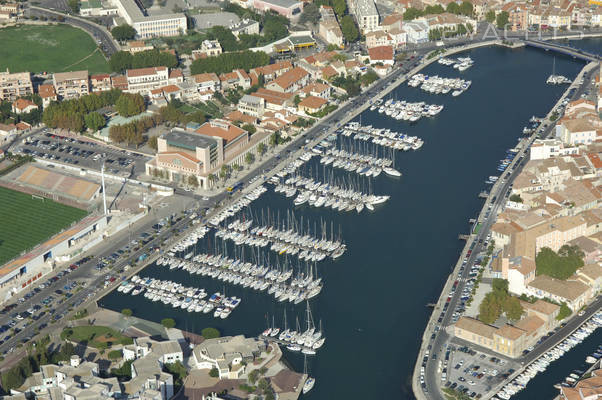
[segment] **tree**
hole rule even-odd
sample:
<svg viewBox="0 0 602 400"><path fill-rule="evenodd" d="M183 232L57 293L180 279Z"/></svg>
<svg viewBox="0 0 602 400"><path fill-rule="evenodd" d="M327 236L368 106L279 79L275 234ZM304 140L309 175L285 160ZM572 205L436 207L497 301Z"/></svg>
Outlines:
<svg viewBox="0 0 602 400"><path fill-rule="evenodd" d="M494 292L500 292L506 294L507 294L508 290L509 283L508 280L499 278L494 278L492 281L492 288Z"/></svg>
<svg viewBox="0 0 602 400"><path fill-rule="evenodd" d="M299 22L303 24L308 23L314 24L314 25L318 23L320 19L320 12L317 6L313 3L309 3L304 7L299 19Z"/></svg>
<svg viewBox="0 0 602 400"><path fill-rule="evenodd" d="M228 177L229 173L229 169L228 165L225 164L221 166L220 173L219 173L221 178L225 180Z"/></svg>
<svg viewBox="0 0 602 400"><path fill-rule="evenodd" d="M508 319L515 321L519 320L523 314L524 311L519 299L516 297L508 296L503 304L503 310L506 315Z"/></svg>
<svg viewBox="0 0 602 400"><path fill-rule="evenodd" d="M215 367L213 367L209 372L209 376L215 378L219 377L219 372L217 368Z"/></svg>
<svg viewBox="0 0 602 400"><path fill-rule="evenodd" d="M132 68L133 60L133 55L129 52L123 51L119 51L114 53L109 60L109 65L112 71L116 72L120 72L130 68Z"/></svg>
<svg viewBox="0 0 602 400"><path fill-rule="evenodd" d="M245 124L242 126L242 130L243 129L249 133L251 135L252 135L257 132L255 131L257 130L255 126L251 124Z"/></svg>
<svg viewBox="0 0 602 400"><path fill-rule="evenodd" d="M121 310L122 315L126 316L127 317L131 317L133 314L132 310L128 308L125 308Z"/></svg>
<svg viewBox="0 0 602 400"><path fill-rule="evenodd" d="M459 14L460 12L460 7L457 3L453 2L451 2L447 5L446 10L447 12L455 14Z"/></svg>
<svg viewBox="0 0 602 400"><path fill-rule="evenodd" d="M347 5L345 0L334 0L333 3L333 8L338 18L341 19L345 14L347 10Z"/></svg>
<svg viewBox="0 0 602 400"><path fill-rule="evenodd" d="M214 174L209 174L208 177L209 182L213 183L217 180L217 176Z"/></svg>
<svg viewBox="0 0 602 400"><path fill-rule="evenodd" d="M584 256L583 252L576 246L572 246L564 245L559 249L558 253L547 247L542 248L536 257L536 274L539 275L543 274L557 279L566 280L575 273L577 269L581 268L584 264L583 258Z"/></svg>
<svg viewBox="0 0 602 400"><path fill-rule="evenodd" d="M85 124L87 128L94 132L99 130L100 129L105 126L106 122L105 119L100 113L96 112L91 112L84 117Z"/></svg>
<svg viewBox="0 0 602 400"><path fill-rule="evenodd" d="M69 0L68 3L69 7L71 8L72 12L76 14L79 13L80 7L79 0Z"/></svg>
<svg viewBox="0 0 602 400"><path fill-rule="evenodd" d="M263 156L267 150L265 144L263 143L259 143L257 147L257 151L261 157L262 156Z"/></svg>
<svg viewBox="0 0 602 400"><path fill-rule="evenodd" d="M510 196L509 199L511 201L519 203L522 203L523 201L519 194L514 194Z"/></svg>
<svg viewBox="0 0 602 400"><path fill-rule="evenodd" d="M422 16L423 14L421 10L411 7L410 7L404 12L403 16L403 20L405 21L409 21L417 18Z"/></svg>
<svg viewBox="0 0 602 400"><path fill-rule="evenodd" d="M508 12L504 11L501 11L496 17L496 24L498 29L502 29L507 25L509 20L509 16Z"/></svg>
<svg viewBox="0 0 602 400"><path fill-rule="evenodd" d="M161 324L166 328L174 328L176 325L176 323L174 319L170 318L166 318L161 320Z"/></svg>
<svg viewBox="0 0 602 400"><path fill-rule="evenodd" d="M116 27L111 30L111 33L116 40L121 41L125 41L134 39L136 35L136 30L131 26L127 24L123 24L121 25Z"/></svg>
<svg viewBox="0 0 602 400"><path fill-rule="evenodd" d="M492 23L494 22L496 18L495 12L494 10L490 10L486 13L485 17L487 22Z"/></svg>
<svg viewBox="0 0 602 400"><path fill-rule="evenodd" d="M565 302L561 302L559 313L556 318L559 322L560 321L566 318L572 314L571 310L567 305Z"/></svg>
<svg viewBox="0 0 602 400"><path fill-rule="evenodd" d="M148 143L149 147L156 151L158 150L158 143L157 136L152 136L148 139Z"/></svg>
<svg viewBox="0 0 602 400"><path fill-rule="evenodd" d="M188 185L192 186L192 187L196 188L200 185L199 184L198 180L196 176L191 174L188 178Z"/></svg>
<svg viewBox="0 0 602 400"><path fill-rule="evenodd" d="M352 17L349 15L345 15L341 20L341 29L346 41L349 43L354 42L359 38L359 32Z"/></svg>
<svg viewBox="0 0 602 400"><path fill-rule="evenodd" d="M270 136L269 143L271 147L276 147L279 143L280 139L279 138L279 134L276 132Z"/></svg>
<svg viewBox="0 0 602 400"><path fill-rule="evenodd" d="M252 164L255 160L255 158L253 154L249 152L245 156L245 162L248 164Z"/></svg>
<svg viewBox="0 0 602 400"><path fill-rule="evenodd" d="M200 58L194 61L191 66L191 75L199 74L209 72L220 74L237 69L249 70L256 67L269 64L271 58L264 51L254 52L246 50L246 51L239 52L223 53L217 56L213 57Z"/></svg>
<svg viewBox="0 0 602 400"><path fill-rule="evenodd" d="M133 116L142 113L145 109L145 102L143 97L139 94L124 93L116 100L115 107L120 116L127 117Z"/></svg>
<svg viewBox="0 0 602 400"><path fill-rule="evenodd" d="M206 339L220 338L220 333L217 329L210 327L206 328L205 328L201 331L201 335Z"/></svg>
<svg viewBox="0 0 602 400"><path fill-rule="evenodd" d="M467 16L469 16L469 17L473 15L473 4L470 2L466 0L464 0L459 7L459 10L460 14Z"/></svg>
<svg viewBox="0 0 602 400"><path fill-rule="evenodd" d="M501 314L502 309L496 298L494 292L489 292L485 297L479 306L479 312L478 319L487 324L492 324L498 319Z"/></svg>

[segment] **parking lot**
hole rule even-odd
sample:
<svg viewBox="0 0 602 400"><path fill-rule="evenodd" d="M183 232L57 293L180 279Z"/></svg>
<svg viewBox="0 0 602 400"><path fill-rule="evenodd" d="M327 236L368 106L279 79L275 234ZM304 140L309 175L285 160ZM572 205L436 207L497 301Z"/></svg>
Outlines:
<svg viewBox="0 0 602 400"><path fill-rule="evenodd" d="M56 135L47 130L44 132L27 138L25 142L16 147L17 152L62 163L91 169L100 170L104 159L106 172L126 177L135 176L144 172L144 165L148 158L136 153L101 145L94 142Z"/></svg>
<svg viewBox="0 0 602 400"><path fill-rule="evenodd" d="M507 359L476 351L466 346L449 347L444 359L440 361L441 376L442 386L464 393L472 398L480 398L484 394L499 384L512 373L517 366Z"/></svg>

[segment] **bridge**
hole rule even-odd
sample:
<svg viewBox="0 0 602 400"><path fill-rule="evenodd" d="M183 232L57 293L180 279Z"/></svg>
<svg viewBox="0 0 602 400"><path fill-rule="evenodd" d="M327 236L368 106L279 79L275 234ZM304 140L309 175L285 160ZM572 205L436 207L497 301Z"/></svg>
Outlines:
<svg viewBox="0 0 602 400"><path fill-rule="evenodd" d="M596 62L600 61L601 57L599 55L590 53L585 51L560 44L537 40L526 39L522 40L525 44L525 45L549 51L551 50L571 57L583 60L587 62L591 62L592 61Z"/></svg>

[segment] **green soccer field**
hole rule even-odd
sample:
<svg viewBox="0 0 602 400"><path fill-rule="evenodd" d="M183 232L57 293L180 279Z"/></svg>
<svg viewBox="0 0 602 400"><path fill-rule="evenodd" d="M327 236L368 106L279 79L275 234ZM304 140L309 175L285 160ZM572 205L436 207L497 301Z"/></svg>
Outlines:
<svg viewBox="0 0 602 400"><path fill-rule="evenodd" d="M109 72L108 64L92 37L82 30L66 25L44 26L36 26L25 25L16 27L9 27L0 29L0 71L4 71L8 68L12 72L21 72L26 71L34 73L49 72L49 73L82 70L87 70L91 73Z"/></svg>
<svg viewBox="0 0 602 400"><path fill-rule="evenodd" d="M0 187L0 265L4 264L17 256L23 251L34 247L87 215L86 211L58 203L48 199L32 198L31 195Z"/></svg>

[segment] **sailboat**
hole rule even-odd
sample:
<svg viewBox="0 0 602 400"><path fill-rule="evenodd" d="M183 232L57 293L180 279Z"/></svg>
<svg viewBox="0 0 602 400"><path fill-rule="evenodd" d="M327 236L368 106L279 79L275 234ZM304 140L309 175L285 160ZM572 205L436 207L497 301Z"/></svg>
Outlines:
<svg viewBox="0 0 602 400"><path fill-rule="evenodd" d="M270 337L274 337L278 335L280 331L280 329L276 327L275 328L274 317L273 315L272 328L270 335L269 333Z"/></svg>
<svg viewBox="0 0 602 400"><path fill-rule="evenodd" d="M309 392L314 386L315 384L315 380L314 378L309 376L308 374L307 367L307 358L308 357L304 356L304 375L308 376L303 386L302 392L305 394Z"/></svg>

